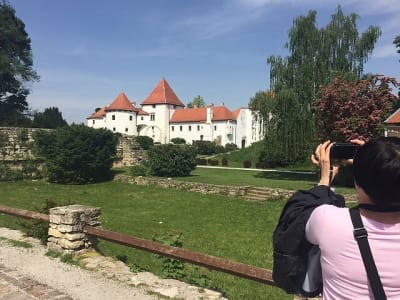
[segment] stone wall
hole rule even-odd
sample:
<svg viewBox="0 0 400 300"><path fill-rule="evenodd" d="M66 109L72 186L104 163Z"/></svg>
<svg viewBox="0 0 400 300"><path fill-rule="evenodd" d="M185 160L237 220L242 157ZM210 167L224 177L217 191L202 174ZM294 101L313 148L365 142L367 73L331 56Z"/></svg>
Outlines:
<svg viewBox="0 0 400 300"><path fill-rule="evenodd" d="M16 167L20 166L22 161L31 160L37 160L33 154L32 149L34 142L34 133L41 130L52 130L50 129L26 128L4 127L0 127L0 160L3 162ZM145 151L141 149L139 144L136 141L135 137L133 137L122 135L119 139L116 151L116 158L113 167L131 166L139 163L145 159Z"/></svg>
<svg viewBox="0 0 400 300"><path fill-rule="evenodd" d="M116 159L114 162L113 167L120 167L136 165L141 163L145 158L145 152L136 141L136 139L134 136L130 136L122 135L119 139L117 146L116 153Z"/></svg>
<svg viewBox="0 0 400 300"><path fill-rule="evenodd" d="M248 191L252 189L252 186L231 186L219 185L204 183L192 182L188 182L180 181L169 178L163 179L164 178L143 177L141 176L135 177L119 174L115 176L114 180L126 182L139 185L153 185L165 188L172 188L194 192L197 192L205 194L216 194L229 196L246 198ZM268 198L283 197L286 199L293 194L293 191L289 190L275 188L263 188L269 192L269 196L265 200Z"/></svg>

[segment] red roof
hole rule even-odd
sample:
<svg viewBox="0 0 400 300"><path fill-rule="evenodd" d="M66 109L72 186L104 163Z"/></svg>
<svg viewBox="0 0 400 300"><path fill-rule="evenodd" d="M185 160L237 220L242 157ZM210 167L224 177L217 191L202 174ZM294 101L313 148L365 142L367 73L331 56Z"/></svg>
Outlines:
<svg viewBox="0 0 400 300"><path fill-rule="evenodd" d="M180 109L176 110L172 116L170 121L171 123L190 122L206 122L206 109L207 108L204 107L200 108L194 108Z"/></svg>
<svg viewBox="0 0 400 300"><path fill-rule="evenodd" d="M95 112L86 119L102 119L105 115L105 108L107 107L104 107L102 108L96 112Z"/></svg>
<svg viewBox="0 0 400 300"><path fill-rule="evenodd" d="M233 115L234 120L238 120L237 119L240 113L241 109L242 108L240 108L236 109L236 110L232 112L232 117Z"/></svg>
<svg viewBox="0 0 400 300"><path fill-rule="evenodd" d="M138 115L147 115L149 114L142 109L143 108L138 108Z"/></svg>
<svg viewBox="0 0 400 300"><path fill-rule="evenodd" d="M176 110L172 116L170 121L171 123L194 122L206 122L207 107L203 107L201 108L192 108L180 109ZM234 120L233 115L225 106L221 106L217 107L212 107L213 112L212 121L221 121Z"/></svg>
<svg viewBox="0 0 400 300"><path fill-rule="evenodd" d="M134 107L130 101L124 93L122 91L117 97L110 105L105 108L106 111L114 110L133 111L138 111L138 109Z"/></svg>
<svg viewBox="0 0 400 300"><path fill-rule="evenodd" d="M163 104L167 104L180 106L184 107L185 105L181 102L167 82L163 77L147 98L141 103L142 105Z"/></svg>
<svg viewBox="0 0 400 300"><path fill-rule="evenodd" d="M387 118L384 122L386 124L400 124L400 109L397 110L397 111Z"/></svg>
<svg viewBox="0 0 400 300"><path fill-rule="evenodd" d="M215 121L216 121L235 120L231 111L229 110L224 106L221 106L217 107L213 107L213 116L212 120Z"/></svg>

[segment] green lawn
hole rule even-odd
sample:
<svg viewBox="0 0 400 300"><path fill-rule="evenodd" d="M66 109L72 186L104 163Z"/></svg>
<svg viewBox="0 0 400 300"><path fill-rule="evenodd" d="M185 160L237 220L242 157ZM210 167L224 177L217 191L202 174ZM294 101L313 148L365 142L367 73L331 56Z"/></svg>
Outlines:
<svg viewBox="0 0 400 300"><path fill-rule="evenodd" d="M183 233L183 247L188 249L248 264L266 268L272 268L272 233L283 205L282 201L274 201L259 203L221 196L210 195L153 187L137 186L119 182L111 182L89 185L63 185L49 184L43 181L20 181L16 182L0 182L0 204L31 210L48 199L61 203L76 203L102 207L102 224L103 228L147 239L163 236L172 233ZM198 278L200 273L208 276L215 287L224 292L229 299L293 299L278 289L215 271L211 271L186 264L189 273ZM103 254L113 256L127 256L127 262L161 275L162 265L160 259L152 254L107 242L100 242L99 249ZM249 178L262 181L266 179L244 171L245 173L230 175L233 184L241 184ZM0 214L0 226L19 227L16 218ZM202 170L195 170L193 178L199 179L205 175ZM224 175L214 170L212 173L216 183ZM291 180L275 179L269 180L284 185Z"/></svg>

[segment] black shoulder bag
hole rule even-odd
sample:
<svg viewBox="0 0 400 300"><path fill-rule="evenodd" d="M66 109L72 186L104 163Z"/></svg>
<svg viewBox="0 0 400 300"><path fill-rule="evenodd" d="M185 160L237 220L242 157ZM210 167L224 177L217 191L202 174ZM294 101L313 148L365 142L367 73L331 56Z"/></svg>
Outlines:
<svg viewBox="0 0 400 300"><path fill-rule="evenodd" d="M370 247L368 241L368 234L363 225L358 205L357 207L350 208L350 214L354 229L353 231L354 235L359 247L368 278L369 283L373 292L375 300L385 300L387 299L375 264Z"/></svg>

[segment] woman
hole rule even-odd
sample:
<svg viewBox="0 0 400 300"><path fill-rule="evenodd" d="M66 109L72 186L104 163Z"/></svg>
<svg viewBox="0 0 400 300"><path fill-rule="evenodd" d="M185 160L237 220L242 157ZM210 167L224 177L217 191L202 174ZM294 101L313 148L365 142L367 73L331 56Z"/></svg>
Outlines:
<svg viewBox="0 0 400 300"><path fill-rule="evenodd" d="M354 159L354 178L361 218L368 235L368 241L385 296L377 296L376 299L400 299L400 152L400 138L381 138L365 143L358 140L351 141L362 145ZM306 238L311 244L318 245L321 251L321 261L323 284L323 298L328 300L333 299L374 299L374 296L361 255L359 247L353 233L353 226L348 209L329 205L320 205L313 210L307 222L305 232ZM311 158L313 162L319 166L321 170L319 185L329 188L330 182L337 173L338 168L333 166L333 176L330 176L331 171L330 150L333 144L328 141L318 146Z"/></svg>

